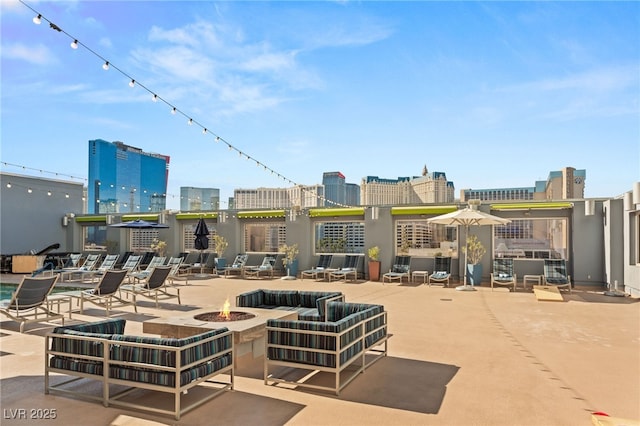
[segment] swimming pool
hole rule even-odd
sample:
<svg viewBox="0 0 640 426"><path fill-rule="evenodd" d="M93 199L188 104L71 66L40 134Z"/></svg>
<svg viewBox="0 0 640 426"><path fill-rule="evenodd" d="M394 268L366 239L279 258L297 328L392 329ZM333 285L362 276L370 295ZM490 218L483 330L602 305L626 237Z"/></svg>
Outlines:
<svg viewBox="0 0 640 426"><path fill-rule="evenodd" d="M16 290L19 284L5 283L0 283L0 300L4 301L5 300L10 300L12 295ZM66 292L71 291L85 290L88 287L83 287L63 286L55 285L52 293Z"/></svg>

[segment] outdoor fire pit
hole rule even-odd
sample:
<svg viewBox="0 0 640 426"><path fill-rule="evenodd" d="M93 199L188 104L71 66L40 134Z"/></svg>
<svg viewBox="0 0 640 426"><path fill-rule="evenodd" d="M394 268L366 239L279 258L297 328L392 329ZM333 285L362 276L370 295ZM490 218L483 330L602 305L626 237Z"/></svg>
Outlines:
<svg viewBox="0 0 640 426"><path fill-rule="evenodd" d="M194 319L202 321L213 322L217 322L240 321L255 318L256 315L247 312L237 311L213 311L200 314L194 316Z"/></svg>

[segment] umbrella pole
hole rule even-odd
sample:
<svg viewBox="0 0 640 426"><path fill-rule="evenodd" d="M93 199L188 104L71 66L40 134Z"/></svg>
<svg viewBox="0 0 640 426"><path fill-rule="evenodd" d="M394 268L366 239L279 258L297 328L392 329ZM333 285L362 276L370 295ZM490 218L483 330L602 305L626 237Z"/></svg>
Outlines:
<svg viewBox="0 0 640 426"><path fill-rule="evenodd" d="M469 225L465 225L465 246L464 253L463 276L463 286L456 287L456 290L461 291L474 291L476 290L473 285L467 285L467 261L468 251L466 248L466 240L468 237Z"/></svg>

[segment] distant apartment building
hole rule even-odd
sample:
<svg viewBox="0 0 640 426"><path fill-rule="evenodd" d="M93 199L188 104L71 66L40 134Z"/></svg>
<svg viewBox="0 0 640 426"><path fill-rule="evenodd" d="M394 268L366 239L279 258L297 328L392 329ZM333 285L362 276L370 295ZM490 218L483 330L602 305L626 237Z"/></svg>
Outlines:
<svg viewBox="0 0 640 426"><path fill-rule="evenodd" d="M322 185L324 186L325 200L324 205L328 207L339 205L355 206L360 204L360 188L357 184L347 183L344 175L340 172L325 172L323 174Z"/></svg>
<svg viewBox="0 0 640 426"><path fill-rule="evenodd" d="M127 145L122 142L109 142L99 139L89 141L88 145L89 167L87 213L110 213L159 212L166 209L166 197L170 157L162 154L144 152L142 149Z"/></svg>
<svg viewBox="0 0 640 426"><path fill-rule="evenodd" d="M219 210L220 206L220 189L215 188L180 187L180 207L181 211Z"/></svg>
<svg viewBox="0 0 640 426"><path fill-rule="evenodd" d="M584 194L586 175L586 169L577 170L571 167L566 167L559 171L551 171L546 181L536 181L534 187L497 188L485 189L464 189L460 191L460 201L465 202L471 199L477 199L485 201L510 201L564 199L584 198Z"/></svg>
<svg viewBox="0 0 640 426"><path fill-rule="evenodd" d="M324 193L324 187L320 185L309 186L297 185L290 188L268 188L246 189L234 189L233 205L234 209L260 209L283 208L290 208L294 207L305 208L318 207L323 205Z"/></svg>
<svg viewBox="0 0 640 426"><path fill-rule="evenodd" d="M378 176L368 176L362 179L361 189L361 205L401 205L421 203L449 203L454 201L454 186L453 182L448 181L444 172L429 172L425 166L421 176L407 177L399 177L396 179L379 178Z"/></svg>

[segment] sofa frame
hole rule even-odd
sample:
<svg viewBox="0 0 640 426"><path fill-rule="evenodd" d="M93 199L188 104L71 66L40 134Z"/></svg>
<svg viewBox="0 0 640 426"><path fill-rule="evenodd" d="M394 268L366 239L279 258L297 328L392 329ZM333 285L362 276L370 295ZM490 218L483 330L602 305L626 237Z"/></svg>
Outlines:
<svg viewBox="0 0 640 426"><path fill-rule="evenodd" d="M59 327L46 335L45 366L45 394L56 393L101 402L106 408L110 405L147 411L165 415L172 415L177 421L183 415L224 392L234 388L233 333L225 328L211 331L184 339L164 339L151 336L130 336L108 330L104 333L75 331L72 327ZM164 409L122 399L137 389L173 394L173 409ZM81 390L76 384L83 379L97 380L102 383L101 395L91 395ZM218 349L183 365L181 357L191 349L196 354L206 344ZM189 389L206 384L210 392L205 392L203 396L187 404L181 400ZM67 362L84 367L84 371L54 367L55 358L62 362ZM169 383L158 384L146 379L154 375L166 379ZM52 384L52 373L68 376L64 381ZM113 392L109 388L113 385L125 386L124 390ZM214 376L228 374L229 380L213 380ZM107 322L125 321L119 319L93 323L102 327ZM121 377L126 375L135 375L138 379ZM133 356L134 360L127 359L126 353ZM162 359L175 361L165 361L163 366Z"/></svg>

